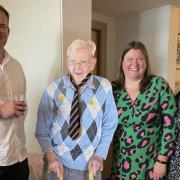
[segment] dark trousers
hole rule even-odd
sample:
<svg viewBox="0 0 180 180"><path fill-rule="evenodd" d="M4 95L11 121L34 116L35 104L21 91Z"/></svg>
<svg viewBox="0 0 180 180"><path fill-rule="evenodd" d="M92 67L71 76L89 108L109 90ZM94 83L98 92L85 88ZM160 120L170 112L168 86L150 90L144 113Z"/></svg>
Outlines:
<svg viewBox="0 0 180 180"><path fill-rule="evenodd" d="M0 166L0 180L28 180L29 174L28 159L25 159L24 161L16 163L12 165L8 166Z"/></svg>

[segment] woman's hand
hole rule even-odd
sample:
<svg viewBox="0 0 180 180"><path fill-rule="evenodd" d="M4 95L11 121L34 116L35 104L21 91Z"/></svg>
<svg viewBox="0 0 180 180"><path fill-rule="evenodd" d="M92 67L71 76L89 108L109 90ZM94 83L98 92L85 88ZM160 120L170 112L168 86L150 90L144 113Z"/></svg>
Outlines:
<svg viewBox="0 0 180 180"><path fill-rule="evenodd" d="M62 175L64 171L63 166L60 162L56 155L55 154L52 149L48 149L45 154L47 158L48 162L48 172L55 172L57 174L58 178Z"/></svg>
<svg viewBox="0 0 180 180"><path fill-rule="evenodd" d="M154 167L153 172L154 176L154 180L159 180L163 178L166 174L166 164L163 164L156 161Z"/></svg>

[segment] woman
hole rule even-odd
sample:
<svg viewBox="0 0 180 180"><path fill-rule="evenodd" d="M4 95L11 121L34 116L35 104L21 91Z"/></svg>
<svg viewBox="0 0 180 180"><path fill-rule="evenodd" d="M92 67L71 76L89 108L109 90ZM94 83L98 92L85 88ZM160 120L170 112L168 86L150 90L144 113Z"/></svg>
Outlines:
<svg viewBox="0 0 180 180"><path fill-rule="evenodd" d="M163 178L166 173L166 165L168 158L172 153L172 149L175 138L175 131L176 127L174 119L176 112L176 107L174 95L167 83L163 78L151 75L149 71L148 55L145 47L141 42L133 41L128 43L123 52L121 59L119 73L119 78L113 83L114 89L114 95L119 117L119 124L115 134L113 145L113 161L111 179L132 180L130 179L143 180L147 180L152 179L157 180Z"/></svg>
<svg viewBox="0 0 180 180"><path fill-rule="evenodd" d="M168 174L167 179L170 180L176 180L180 179L180 91L179 91L176 96L176 98L179 110L178 111L178 135L176 143L176 147L175 152L171 158L170 160L170 164L168 170Z"/></svg>

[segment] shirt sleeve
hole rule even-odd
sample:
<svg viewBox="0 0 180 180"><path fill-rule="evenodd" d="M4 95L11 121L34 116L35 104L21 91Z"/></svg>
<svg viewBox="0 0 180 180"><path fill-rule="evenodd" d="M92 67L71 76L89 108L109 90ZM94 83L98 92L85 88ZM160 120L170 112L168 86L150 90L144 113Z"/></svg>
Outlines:
<svg viewBox="0 0 180 180"><path fill-rule="evenodd" d="M110 88L109 92L108 92L106 100L103 106L104 106L104 113L102 123L103 121L102 128L101 137L100 142L96 150L94 155L102 157L104 159L106 159L108 153L109 147L111 143L114 133L118 123L118 118L117 109L114 101L114 97L113 97L111 85L109 83Z"/></svg>
<svg viewBox="0 0 180 180"><path fill-rule="evenodd" d="M50 96L47 91L45 91L42 96L38 110L37 121L35 135L42 149L43 153L47 151L47 149L52 148L51 140L49 135L50 133L50 124L52 121L54 117L54 110L53 112L54 107L53 100Z"/></svg>
<svg viewBox="0 0 180 180"><path fill-rule="evenodd" d="M160 95L160 110L163 126L163 131L161 141L161 147L158 154L166 156L170 156L172 154L174 145L176 139L177 125L177 108L174 94L169 86L166 82L162 82L162 85Z"/></svg>

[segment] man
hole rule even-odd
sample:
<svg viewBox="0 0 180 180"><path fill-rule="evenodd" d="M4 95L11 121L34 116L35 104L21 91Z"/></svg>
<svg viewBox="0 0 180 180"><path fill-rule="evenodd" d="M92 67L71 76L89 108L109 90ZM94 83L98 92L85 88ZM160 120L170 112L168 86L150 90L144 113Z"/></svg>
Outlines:
<svg viewBox="0 0 180 180"><path fill-rule="evenodd" d="M26 105L22 98L25 96L26 89L26 85L25 78L21 65L14 59L10 56L4 48L8 38L10 30L9 29L9 14L5 8L0 5L0 180L7 180L11 179L18 180L28 180L29 169L28 166L27 153L25 145L24 121L25 119Z"/></svg>
<svg viewBox="0 0 180 180"><path fill-rule="evenodd" d="M39 108L37 125L35 134L40 144L48 164L45 168L46 171L43 179L56 180L63 174L65 180L86 180L88 176L88 168L92 169L95 180L101 180L101 172L103 169L103 160L106 158L111 141L118 122L117 112L112 93L111 83L108 80L98 76L91 75L90 72L94 69L96 62L94 55L96 48L95 44L91 41L75 40L69 47L67 53L67 66L70 74L68 74L50 84L43 94ZM46 173L48 168L48 173Z"/></svg>

